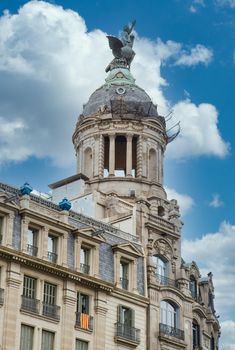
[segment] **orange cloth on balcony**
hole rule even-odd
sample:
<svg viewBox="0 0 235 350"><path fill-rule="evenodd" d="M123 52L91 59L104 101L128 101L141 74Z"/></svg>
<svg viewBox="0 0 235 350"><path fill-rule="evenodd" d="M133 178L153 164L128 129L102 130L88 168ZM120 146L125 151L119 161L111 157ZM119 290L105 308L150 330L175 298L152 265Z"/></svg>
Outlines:
<svg viewBox="0 0 235 350"><path fill-rule="evenodd" d="M90 316L87 314L81 313L80 316L80 322L81 328L86 329L88 330L89 328L89 322Z"/></svg>

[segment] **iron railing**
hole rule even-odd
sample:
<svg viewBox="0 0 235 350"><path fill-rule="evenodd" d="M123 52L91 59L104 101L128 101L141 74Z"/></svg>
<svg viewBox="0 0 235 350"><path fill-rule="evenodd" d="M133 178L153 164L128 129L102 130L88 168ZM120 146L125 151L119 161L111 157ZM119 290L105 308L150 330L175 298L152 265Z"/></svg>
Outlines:
<svg viewBox="0 0 235 350"><path fill-rule="evenodd" d="M75 326L86 330L93 331L93 317L87 314L79 312L76 312L76 317Z"/></svg>
<svg viewBox="0 0 235 350"><path fill-rule="evenodd" d="M27 247L27 251L29 255L33 256L37 256L38 248L39 247L35 246L28 244Z"/></svg>
<svg viewBox="0 0 235 350"><path fill-rule="evenodd" d="M116 328L116 335L117 337L121 337L132 341L138 343L140 343L140 329L139 329L132 327L126 325L122 323L117 323L115 324Z"/></svg>
<svg viewBox="0 0 235 350"><path fill-rule="evenodd" d="M158 282L162 285L167 286L172 286L177 288L178 286L176 281L167 277L164 276L156 273L156 278Z"/></svg>
<svg viewBox="0 0 235 350"><path fill-rule="evenodd" d="M60 307L56 305L45 303L43 301L43 309L42 314L45 316L56 319L57 320L61 319L60 318L59 311L60 311Z"/></svg>
<svg viewBox="0 0 235 350"><path fill-rule="evenodd" d="M176 328L169 325L164 324L160 323L160 335L166 335L174 337L179 339L184 340L184 331Z"/></svg>
<svg viewBox="0 0 235 350"><path fill-rule="evenodd" d="M25 296L22 296L21 310L27 311L29 312L38 314L39 312L39 305L40 301L34 298L30 298Z"/></svg>
<svg viewBox="0 0 235 350"><path fill-rule="evenodd" d="M58 262L57 261L57 254L53 252L48 251L48 260L54 263Z"/></svg>
<svg viewBox="0 0 235 350"><path fill-rule="evenodd" d="M2 288L0 288L0 305L3 305L4 303L4 289Z"/></svg>
<svg viewBox="0 0 235 350"><path fill-rule="evenodd" d="M86 264L82 263L80 263L80 272L84 273L85 274L89 274L90 270L90 266Z"/></svg>
<svg viewBox="0 0 235 350"><path fill-rule="evenodd" d="M120 278L120 282L122 289L128 290L128 286L129 282L128 279L124 278Z"/></svg>

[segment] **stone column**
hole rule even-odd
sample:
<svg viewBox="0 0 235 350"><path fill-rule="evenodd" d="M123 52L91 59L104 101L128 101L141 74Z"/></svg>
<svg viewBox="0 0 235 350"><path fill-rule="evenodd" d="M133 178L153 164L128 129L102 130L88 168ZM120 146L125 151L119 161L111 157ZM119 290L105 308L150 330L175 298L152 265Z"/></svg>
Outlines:
<svg viewBox="0 0 235 350"><path fill-rule="evenodd" d="M100 142L99 135L95 135L94 137L95 141L94 154L93 162L94 172L93 170L94 177L97 177L99 174L99 146Z"/></svg>
<svg viewBox="0 0 235 350"><path fill-rule="evenodd" d="M46 226L42 228L41 233L41 256L39 257L43 257L42 258L47 260L48 258L48 239L49 227Z"/></svg>
<svg viewBox="0 0 235 350"><path fill-rule="evenodd" d="M61 240L60 249L58 253L62 254L61 255L61 257L58 257L59 261L63 260L62 261L62 265L65 267L69 266L68 265L68 243L67 245L68 239L68 232L66 232L61 238ZM60 237L57 238L60 240Z"/></svg>
<svg viewBox="0 0 235 350"><path fill-rule="evenodd" d="M132 176L132 141L133 135L131 134L127 134L126 138L127 140L126 158L126 175L128 176Z"/></svg>
<svg viewBox="0 0 235 350"><path fill-rule="evenodd" d="M100 135L99 140L99 160L98 173L99 177L103 177L104 175L104 139L103 135Z"/></svg>
<svg viewBox="0 0 235 350"><path fill-rule="evenodd" d="M139 135L137 143L137 177L142 177L143 165L142 166L143 162L143 139L141 135Z"/></svg>
<svg viewBox="0 0 235 350"><path fill-rule="evenodd" d="M66 281L64 285L63 306L63 311L62 309L63 314L62 321L63 319L62 328L62 335L61 339L62 343L61 346L61 350L70 350L73 348L74 344L74 335L75 317L76 303L76 299L75 284L69 281Z"/></svg>
<svg viewBox="0 0 235 350"><path fill-rule="evenodd" d="M114 176L115 164L115 134L111 134L109 137L110 142L109 149L109 175Z"/></svg>
<svg viewBox="0 0 235 350"><path fill-rule="evenodd" d="M21 251L25 253L27 253L28 234L28 232L29 220L24 217L23 218L21 222Z"/></svg>
<svg viewBox="0 0 235 350"><path fill-rule="evenodd" d="M108 310L106 306L107 302L105 293L100 291L96 291L95 306L95 334L95 341L96 347L95 345L95 350L105 350L105 344L106 324L106 315Z"/></svg>
<svg viewBox="0 0 235 350"><path fill-rule="evenodd" d="M5 242L6 246L12 248L13 242L13 238L14 222L15 214L12 212L11 214L10 212L6 218L8 220L5 220L5 225L6 231L5 229L6 234L7 235L3 236L3 240L5 237Z"/></svg>
<svg viewBox="0 0 235 350"><path fill-rule="evenodd" d="M20 333L18 322L18 311L20 308L21 299L20 301L20 288L21 282L20 269L20 265L15 263L9 263L7 271L7 288L5 291L5 306L6 304L4 319L2 327L3 327L3 350L15 350L19 341L19 337L15 336Z"/></svg>

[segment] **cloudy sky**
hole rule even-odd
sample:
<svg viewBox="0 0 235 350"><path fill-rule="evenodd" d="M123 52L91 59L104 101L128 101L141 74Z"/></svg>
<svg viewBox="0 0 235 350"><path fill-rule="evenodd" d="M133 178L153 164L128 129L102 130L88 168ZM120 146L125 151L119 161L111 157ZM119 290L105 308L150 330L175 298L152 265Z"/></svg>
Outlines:
<svg viewBox="0 0 235 350"><path fill-rule="evenodd" d="M19 186L27 180L35 188L41 191L48 191L47 184L75 173L75 159L71 139L78 115L92 91L101 85L105 78L104 69L112 58L106 39L107 34L118 35L122 26L135 18L137 22L135 47L136 55L132 65L132 72L138 84L146 90L158 107L159 112L164 115L172 112L172 123L181 121L181 135L168 147L165 163L165 182L169 198L176 197L181 205L184 220L183 237L183 251L185 260L197 260L203 274L213 271L216 290L216 308L222 324L221 349L235 350L235 248L235 188L233 184L235 176L234 158L235 62L235 0L167 0L163 1L149 0L121 0L117 2L108 0L64 0L44 1L0 0L0 181Z"/></svg>

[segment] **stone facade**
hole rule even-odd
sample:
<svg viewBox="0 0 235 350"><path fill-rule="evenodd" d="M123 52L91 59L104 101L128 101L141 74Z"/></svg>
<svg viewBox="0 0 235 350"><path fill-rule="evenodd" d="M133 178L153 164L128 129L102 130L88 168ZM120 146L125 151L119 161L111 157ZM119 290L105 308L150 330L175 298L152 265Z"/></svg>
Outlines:
<svg viewBox="0 0 235 350"><path fill-rule="evenodd" d="M0 349L7 350L50 350L54 349L69 350L123 350L127 349L150 350L217 350L220 328L214 307L214 290L211 272L206 278L202 278L195 262L185 263L181 255L181 228L180 211L176 200L168 200L163 185L163 167L164 153L169 141L164 118L158 115L157 108L143 89L138 87L128 68L115 66L110 72L104 85L93 93L78 120L73 137L77 160L77 174L50 185L53 191L52 201L32 194L22 194L22 190L0 183L0 269L0 321L3 326L0 330ZM66 196L72 205L72 210L63 210L56 203Z"/></svg>

